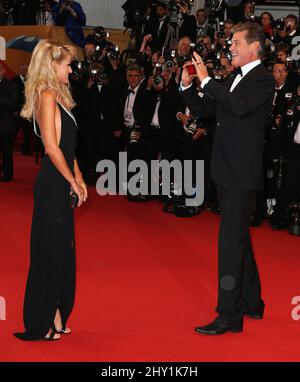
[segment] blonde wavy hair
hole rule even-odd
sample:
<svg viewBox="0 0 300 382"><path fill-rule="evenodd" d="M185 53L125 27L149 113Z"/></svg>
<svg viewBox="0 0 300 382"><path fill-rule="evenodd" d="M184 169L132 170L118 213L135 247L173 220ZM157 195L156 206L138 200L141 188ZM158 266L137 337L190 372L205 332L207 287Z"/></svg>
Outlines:
<svg viewBox="0 0 300 382"><path fill-rule="evenodd" d="M40 106L41 94L43 91L48 90L53 91L58 102L63 101L64 105L70 110L76 105L71 95L68 85L59 83L53 66L53 62L60 63L70 56L72 60L75 56L75 50L73 46L69 45L63 45L58 42L50 40L43 40L38 43L33 52L30 64L28 70L28 74L25 83L25 103L21 112L21 117L31 120L35 109L37 112Z"/></svg>

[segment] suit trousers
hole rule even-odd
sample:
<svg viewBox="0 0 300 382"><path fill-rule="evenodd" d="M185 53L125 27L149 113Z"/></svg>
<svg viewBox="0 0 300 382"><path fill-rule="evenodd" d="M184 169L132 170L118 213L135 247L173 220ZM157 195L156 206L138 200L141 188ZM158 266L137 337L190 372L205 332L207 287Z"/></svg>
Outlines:
<svg viewBox="0 0 300 382"><path fill-rule="evenodd" d="M255 312L262 308L264 304L261 298L261 286L257 266L254 257L250 236L249 227L255 203L256 191L252 190L245 190L226 188L217 184L218 197L221 215L220 230L219 229L218 264L219 277L218 292L218 301L217 312L228 322L242 319L244 311Z"/></svg>
<svg viewBox="0 0 300 382"><path fill-rule="evenodd" d="M2 159L2 179L5 180L12 180L14 171L13 166L13 140L12 133L10 132L0 132L0 159Z"/></svg>

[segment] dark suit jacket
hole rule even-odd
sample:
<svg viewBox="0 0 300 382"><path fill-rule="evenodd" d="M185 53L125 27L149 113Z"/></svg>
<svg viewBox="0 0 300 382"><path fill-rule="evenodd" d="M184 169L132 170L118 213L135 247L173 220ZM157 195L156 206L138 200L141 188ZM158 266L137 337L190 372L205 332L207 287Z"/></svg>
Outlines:
<svg viewBox="0 0 300 382"><path fill-rule="evenodd" d="M154 53L158 51L162 50L163 46L164 46L168 31L169 23L170 20L168 16L167 16L163 23L163 24L160 30L159 29L159 24L160 24L158 20L152 20L151 29L152 34L153 38L150 44L150 46L153 52Z"/></svg>
<svg viewBox="0 0 300 382"><path fill-rule="evenodd" d="M178 91L178 86L172 78L167 89L163 90L160 94L161 100L160 105L158 111L158 116L160 128L160 134L162 138L166 138L175 139L179 135L180 131L180 126L178 121L176 117L177 112L184 110L180 94ZM148 135L149 131L156 107L159 93L152 88L151 90L146 92L145 106L146 112L146 120L147 128L145 132L146 136Z"/></svg>
<svg viewBox="0 0 300 382"><path fill-rule="evenodd" d="M216 117L217 123L213 145L211 171L213 180L223 186L229 188L249 190L263 190L263 166L264 136L268 115L271 109L274 93L274 80L271 74L260 64L245 75L232 92L229 91L235 78L229 78L222 85L212 80L204 87L205 94L216 101ZM182 93L187 104L203 103L195 93L195 89L191 88Z"/></svg>
<svg viewBox="0 0 300 382"><path fill-rule="evenodd" d="M100 92L97 84L93 84L90 88L88 92L88 96L89 116L90 126L94 126L96 129L101 127L107 130L114 131L119 129L118 122L118 116L116 112L121 107L118 105L118 101L112 85L110 83L107 85L103 85ZM101 114L103 117L104 123L101 122Z"/></svg>
<svg viewBox="0 0 300 382"><path fill-rule="evenodd" d="M18 91L18 103L17 108L18 114L21 110L21 109L25 102L24 92L25 88L25 86L22 80L19 75L12 79L15 83L17 87Z"/></svg>
<svg viewBox="0 0 300 382"><path fill-rule="evenodd" d="M0 131L7 133L14 133L15 127L15 121L14 112L16 109L18 102L18 92L16 84L12 81L5 78L4 77L0 83Z"/></svg>
<svg viewBox="0 0 300 382"><path fill-rule="evenodd" d="M197 23L196 18L194 15L190 15L184 14L183 17L183 22L180 28L179 33L179 38L186 37L186 36L190 38L192 42L196 42L197 36Z"/></svg>
<svg viewBox="0 0 300 382"><path fill-rule="evenodd" d="M144 79L141 83L139 87L138 91L136 95L133 107L133 115L136 122L138 122L143 132L146 126L145 113L145 101L146 91L147 81ZM120 107L120 112L118 113L121 118L121 121L119 121L119 125L123 128L124 128L124 111L128 95L128 88L126 88L121 98Z"/></svg>

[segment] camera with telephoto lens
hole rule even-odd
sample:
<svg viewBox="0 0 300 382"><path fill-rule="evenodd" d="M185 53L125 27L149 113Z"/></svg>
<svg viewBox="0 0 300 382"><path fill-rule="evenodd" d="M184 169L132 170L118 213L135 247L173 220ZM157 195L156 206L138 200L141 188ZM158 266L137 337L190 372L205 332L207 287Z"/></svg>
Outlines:
<svg viewBox="0 0 300 382"><path fill-rule="evenodd" d="M295 203L290 204L289 209L289 233L292 235L300 236L300 204L299 202L295 202Z"/></svg>
<svg viewBox="0 0 300 382"><path fill-rule="evenodd" d="M137 121L136 121L131 129L130 136L130 144L133 144L138 143L139 139L140 131L141 133L141 128Z"/></svg>

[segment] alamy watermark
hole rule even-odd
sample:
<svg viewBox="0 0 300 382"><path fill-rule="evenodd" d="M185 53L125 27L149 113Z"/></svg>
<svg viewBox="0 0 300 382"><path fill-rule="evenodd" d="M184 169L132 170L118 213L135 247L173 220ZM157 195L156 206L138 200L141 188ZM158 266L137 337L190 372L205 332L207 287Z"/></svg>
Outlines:
<svg viewBox="0 0 300 382"><path fill-rule="evenodd" d="M295 321L299 321L300 319L300 296L294 296L292 299L291 304L296 306L292 309L291 313L292 319Z"/></svg>
<svg viewBox="0 0 300 382"><path fill-rule="evenodd" d="M0 321L2 321L6 320L6 301L4 297L0 296Z"/></svg>
<svg viewBox="0 0 300 382"><path fill-rule="evenodd" d="M105 195L114 195L117 193L120 195L146 195L156 196L161 195L168 196L171 192L171 185L172 183L176 195L182 195L186 196L185 203L188 206L200 206L204 200L204 160L199 160L195 161L187 160L182 161L176 160L171 161L165 160L151 160L150 167L145 161L138 159L128 162L127 152L121 152L119 155L119 163L118 167L112 160L102 160L98 162L96 169L97 173L101 173L96 185L97 193L102 196ZM128 173L134 174L128 179Z"/></svg>

